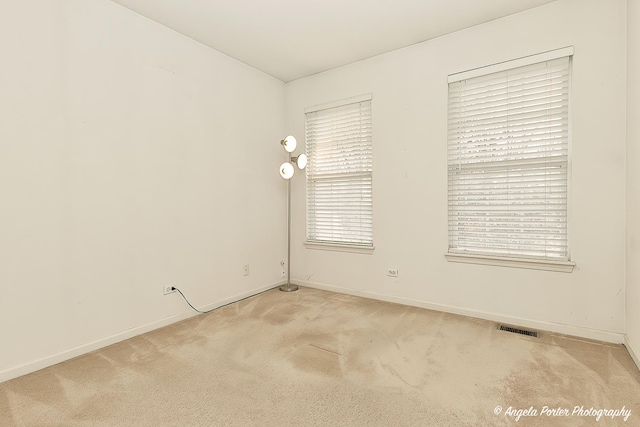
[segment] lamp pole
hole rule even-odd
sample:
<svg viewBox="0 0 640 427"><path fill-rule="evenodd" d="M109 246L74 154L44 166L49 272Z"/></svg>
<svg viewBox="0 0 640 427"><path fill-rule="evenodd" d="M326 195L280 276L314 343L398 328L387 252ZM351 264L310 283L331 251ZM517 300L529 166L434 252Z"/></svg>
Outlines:
<svg viewBox="0 0 640 427"><path fill-rule="evenodd" d="M290 279L291 261L290 263L291 255L291 179L288 179L287 182L287 285L280 285L280 290L286 292L290 292L298 290L298 286L294 284L291 284ZM291 164L291 153L289 153L289 161Z"/></svg>
<svg viewBox="0 0 640 427"><path fill-rule="evenodd" d="M279 287L282 292L292 292L298 290L298 285L291 284L291 179L288 179L287 182L287 284ZM289 153L289 163L291 163L291 153Z"/></svg>

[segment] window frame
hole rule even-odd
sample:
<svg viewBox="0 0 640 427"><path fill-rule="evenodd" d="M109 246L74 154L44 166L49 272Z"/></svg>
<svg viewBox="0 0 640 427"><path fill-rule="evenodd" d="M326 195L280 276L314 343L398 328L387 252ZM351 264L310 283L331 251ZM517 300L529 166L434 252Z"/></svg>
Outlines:
<svg viewBox="0 0 640 427"><path fill-rule="evenodd" d="M375 248L374 243L373 215L373 130L371 128L371 135L368 148L371 156L370 171L362 171L363 174L369 174L370 180L371 202L369 208L371 223L371 243L367 244L318 240L310 240L309 199L309 191L313 178L311 174L312 167L307 166L306 171L307 179L305 203L306 209L306 234L304 244L306 248L311 249L358 253L368 254L372 254ZM372 94L363 94L365 95L356 96L323 104L315 105L305 109L305 137L306 151L309 156L310 162L314 161L310 150L308 136L308 114L317 112L369 101L371 104L370 119L373 120Z"/></svg>
<svg viewBox="0 0 640 427"><path fill-rule="evenodd" d="M565 57L569 57L568 108L568 132L567 145L568 153L566 169L566 215L565 219L567 230L566 240L567 260L558 259L520 256L513 256L491 253L457 252L451 248L451 231L447 225L448 244L449 248L445 254L447 261L507 267L522 268L563 272L571 272L576 264L571 260L570 243L570 218L572 139L571 121L571 91L572 67L574 51L572 46L538 54L454 74L448 75L448 84L477 77L484 76L509 70ZM451 190L447 188L447 199L451 194ZM450 180L448 172L447 177L447 185L449 186ZM447 138L447 153L449 150L449 142ZM447 222L449 222L449 208L448 206ZM448 99L447 103L448 109L450 104ZM446 162L449 166L449 158ZM447 133L449 136L449 125ZM449 113L446 118L449 120Z"/></svg>

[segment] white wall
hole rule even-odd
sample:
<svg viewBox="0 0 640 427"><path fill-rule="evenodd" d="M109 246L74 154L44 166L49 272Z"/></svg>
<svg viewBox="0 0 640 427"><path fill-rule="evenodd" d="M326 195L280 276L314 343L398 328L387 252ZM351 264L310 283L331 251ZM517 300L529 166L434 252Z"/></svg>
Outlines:
<svg viewBox="0 0 640 427"><path fill-rule="evenodd" d="M284 84L213 50L135 14L110 1L56 0L24 0L4 3L0 21L0 51L3 57L0 75L0 287L0 321L1 325L0 381L191 315L191 311L177 294L162 296L162 285L175 282L197 306L213 306L276 284L280 279L280 260L285 258L285 185L276 171L284 156L278 144L284 131ZM250 264L250 276L243 277L242 264Z"/></svg>
<svg viewBox="0 0 640 427"><path fill-rule="evenodd" d="M373 96L374 192L374 255L367 255L305 249L302 243L305 235L304 180L294 180L294 198L292 274L301 283L467 314L588 337L620 342L625 328L625 175L626 0L561 0L554 3L287 84L287 131L304 136L304 107L372 92ZM573 69L573 131L570 222L571 252L576 265L572 274L446 262L444 255L447 249L447 171L446 167L447 103L447 74L458 72L567 46L575 46ZM384 276L387 266L400 269L398 279Z"/></svg>
<svg viewBox="0 0 640 427"><path fill-rule="evenodd" d="M628 43L627 47L628 57L627 80L628 87L627 98L627 175L628 179L627 196L627 299L626 311L627 345L640 368L640 123L638 119L640 115L640 3L636 0L628 0Z"/></svg>

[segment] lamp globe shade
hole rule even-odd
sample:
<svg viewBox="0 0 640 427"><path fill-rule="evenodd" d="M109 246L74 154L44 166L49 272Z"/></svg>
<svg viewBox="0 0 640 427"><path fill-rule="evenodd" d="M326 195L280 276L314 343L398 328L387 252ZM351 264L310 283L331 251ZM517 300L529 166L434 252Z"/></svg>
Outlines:
<svg viewBox="0 0 640 427"><path fill-rule="evenodd" d="M301 170L305 168L307 164L308 160L306 154L299 154L301 155L297 156L296 163L299 168Z"/></svg>
<svg viewBox="0 0 640 427"><path fill-rule="evenodd" d="M287 152L292 152L296 149L297 143L295 136L289 135L282 142L284 147Z"/></svg>
<svg viewBox="0 0 640 427"><path fill-rule="evenodd" d="M291 179L294 174L294 168L292 164L288 162L284 162L280 167L280 175L285 179Z"/></svg>

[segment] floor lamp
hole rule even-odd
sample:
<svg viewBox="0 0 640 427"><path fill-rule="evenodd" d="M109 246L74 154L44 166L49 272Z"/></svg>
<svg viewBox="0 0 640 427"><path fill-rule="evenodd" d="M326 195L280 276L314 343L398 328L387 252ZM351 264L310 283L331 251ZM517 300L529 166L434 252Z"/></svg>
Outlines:
<svg viewBox="0 0 640 427"><path fill-rule="evenodd" d="M297 143L296 138L290 135L280 142L288 155L288 161L283 163L280 167L280 175L287 180L287 283L279 287L280 290L284 292L290 292L298 290L298 286L290 282L290 266L291 244L291 178L293 177L295 170L294 164L301 170L305 168L307 163L307 156L304 154L299 154L298 156L292 157L292 152L296 149Z"/></svg>

